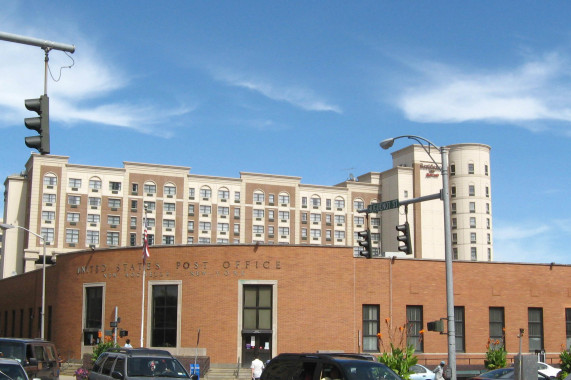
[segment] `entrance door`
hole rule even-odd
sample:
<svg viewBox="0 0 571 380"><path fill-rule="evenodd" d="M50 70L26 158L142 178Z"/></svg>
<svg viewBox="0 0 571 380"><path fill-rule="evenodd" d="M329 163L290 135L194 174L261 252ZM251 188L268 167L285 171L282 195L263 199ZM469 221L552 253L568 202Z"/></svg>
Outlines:
<svg viewBox="0 0 571 380"><path fill-rule="evenodd" d="M257 356L264 362L271 359L272 347L272 287L271 285L244 285L243 289L242 348L242 362L244 367L249 367L253 359Z"/></svg>

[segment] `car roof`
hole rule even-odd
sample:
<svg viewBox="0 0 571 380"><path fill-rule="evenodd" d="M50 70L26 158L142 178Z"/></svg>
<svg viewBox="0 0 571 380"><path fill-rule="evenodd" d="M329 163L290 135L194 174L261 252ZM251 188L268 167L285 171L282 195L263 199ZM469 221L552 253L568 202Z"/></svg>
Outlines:
<svg viewBox="0 0 571 380"><path fill-rule="evenodd" d="M337 361L357 360L360 361L374 361L374 356L366 354L346 353L282 353L274 358L279 358L293 360L303 358L323 359Z"/></svg>
<svg viewBox="0 0 571 380"><path fill-rule="evenodd" d="M53 343L45 340L30 338L0 338L0 342L14 342L33 343L51 343L49 344Z"/></svg>
<svg viewBox="0 0 571 380"><path fill-rule="evenodd" d="M18 360L10 358L0 358L0 364L8 364L17 365L21 365L21 364Z"/></svg>
<svg viewBox="0 0 571 380"><path fill-rule="evenodd" d="M163 357L167 357L172 358L172 354L166 350L155 349L143 348L112 348L106 351L108 353L117 353L124 354L131 357L158 357L156 356Z"/></svg>

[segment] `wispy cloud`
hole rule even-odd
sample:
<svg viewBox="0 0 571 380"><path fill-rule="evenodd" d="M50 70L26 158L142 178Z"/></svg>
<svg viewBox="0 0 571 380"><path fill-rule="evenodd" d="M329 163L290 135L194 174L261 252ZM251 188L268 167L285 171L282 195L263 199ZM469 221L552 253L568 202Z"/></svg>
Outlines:
<svg viewBox="0 0 571 380"><path fill-rule="evenodd" d="M258 93L270 99L277 101L282 101L305 110L314 111L342 113L342 109L338 106L330 103L320 97L312 90L306 87L298 85L289 85L279 84L270 80L266 80L255 77L251 75L239 74L225 70L219 70L214 73L214 78L228 85L244 88Z"/></svg>
<svg viewBox="0 0 571 380"><path fill-rule="evenodd" d="M416 72L416 84L403 89L397 103L408 119L420 122L504 121L516 123L522 123L540 120L571 121L571 94L569 87L571 77L567 60L561 54L553 53L535 59L531 59L517 67L484 72L476 70L464 69L431 62L422 62L413 68Z"/></svg>
<svg viewBox="0 0 571 380"><path fill-rule="evenodd" d="M571 236L571 219L555 219L550 221L541 223L536 221L521 221L495 220L494 231L494 261L527 262L545 263L554 262L564 264L571 264L571 256L567 250L566 243Z"/></svg>
<svg viewBox="0 0 571 380"><path fill-rule="evenodd" d="M86 39L77 43L76 53L67 58L62 51L52 50L49 54L51 72L57 80L62 66L72 65L72 58L75 62L71 69L64 69L61 78L57 83L48 78L48 94L50 98L50 119L63 123L71 127L81 123L100 124L129 129L142 133L166 137L172 136L171 132L165 132L165 126L173 125L172 118L194 111L192 106L183 105L173 109L152 105L151 100L137 100L134 96L132 101L126 102L116 95L121 91L128 91L131 84L130 76L126 72L104 56L104 49L98 50L94 42ZM43 93L44 73L44 52L40 48L0 40L2 51L0 63L0 72L10 74L0 76L0 121L7 126L22 125L22 118L30 116L24 107L24 99L37 97ZM37 36L34 31L30 31L28 36Z"/></svg>

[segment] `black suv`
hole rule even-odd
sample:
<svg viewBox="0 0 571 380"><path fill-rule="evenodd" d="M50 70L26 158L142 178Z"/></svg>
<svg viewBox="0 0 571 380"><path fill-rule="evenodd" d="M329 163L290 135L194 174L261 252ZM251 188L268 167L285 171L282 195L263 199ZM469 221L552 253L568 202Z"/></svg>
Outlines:
<svg viewBox="0 0 571 380"><path fill-rule="evenodd" d="M385 365L375 361L374 358L368 355L352 354L316 354L309 353L305 354L281 354L272 359L262 373L261 380L377 380L402 380L397 374Z"/></svg>
<svg viewBox="0 0 571 380"><path fill-rule="evenodd" d="M5 358L13 358L20 362L30 379L35 378L39 378L43 380L55 380L59 379L58 353L54 344L45 340L20 338L0 338L0 357Z"/></svg>
<svg viewBox="0 0 571 380"><path fill-rule="evenodd" d="M109 380L113 379L122 380L145 377L152 377L156 379L188 379L197 380L197 375L190 376L178 360L165 350L139 348L135 349L121 348L116 349L111 349L101 354L96 361L88 376L88 380Z"/></svg>

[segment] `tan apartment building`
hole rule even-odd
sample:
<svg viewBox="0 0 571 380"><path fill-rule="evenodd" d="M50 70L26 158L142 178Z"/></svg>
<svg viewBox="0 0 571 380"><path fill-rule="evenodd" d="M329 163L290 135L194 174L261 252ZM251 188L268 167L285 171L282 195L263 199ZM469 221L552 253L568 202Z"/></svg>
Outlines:
<svg viewBox="0 0 571 380"><path fill-rule="evenodd" d="M332 186L301 184L301 177L242 172L239 178L220 177L190 174L190 167L128 162L121 168L102 167L72 164L66 156L32 154L23 172L6 178L4 222L22 227L5 231L0 266L1 278L30 271L42 265L44 248L41 240L23 229L45 236L47 263L55 263L58 254L77 250L141 245L145 219L148 227L149 242L153 245L220 244L298 244L353 247L354 256L359 256L357 233L370 226L375 256L391 255L398 251L396 225L408 220L410 224L415 258L444 259L443 205L437 200L410 205L405 214L404 207L373 214L358 213L370 204L393 199L410 199L438 192L442 185L439 168L419 145L412 145L393 153L393 167L383 172L370 172ZM450 145L451 204L454 259L490 262L493 258L489 146L478 144Z"/></svg>

